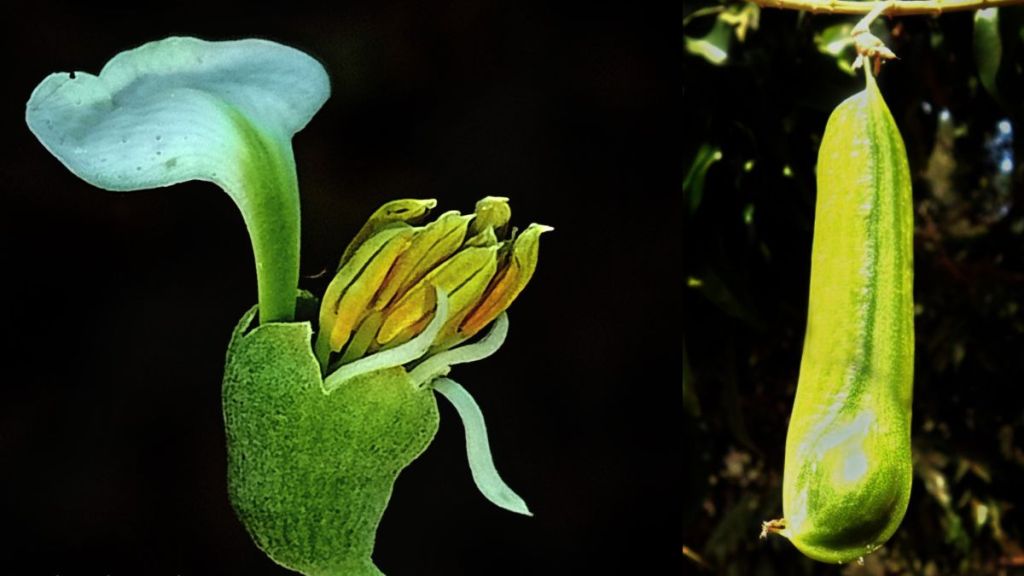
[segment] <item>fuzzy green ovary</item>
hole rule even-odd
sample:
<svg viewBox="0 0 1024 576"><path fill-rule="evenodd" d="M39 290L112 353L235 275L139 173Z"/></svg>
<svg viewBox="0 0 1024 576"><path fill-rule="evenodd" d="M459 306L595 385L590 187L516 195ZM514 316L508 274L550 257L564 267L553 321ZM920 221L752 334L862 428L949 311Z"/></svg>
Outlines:
<svg viewBox="0 0 1024 576"><path fill-rule="evenodd" d="M228 449L228 492L237 514L259 547L279 564L308 575L380 576L380 572L371 560L377 527L386 507L397 474L427 448L438 428L438 414L433 392L416 388L403 368L393 368L358 377L329 394L323 392L319 366L310 349L311 330L308 323L270 324L245 333L252 318L251 313L240 325L229 348L223 393Z"/></svg>
<svg viewBox="0 0 1024 576"><path fill-rule="evenodd" d="M787 437L784 489L785 532L804 554L824 562L852 561L884 543L898 527L908 504L911 481L910 426L913 367L912 218L909 175L903 143L872 78L866 90L844 101L831 115L819 153L818 188L808 320L797 394Z"/></svg>

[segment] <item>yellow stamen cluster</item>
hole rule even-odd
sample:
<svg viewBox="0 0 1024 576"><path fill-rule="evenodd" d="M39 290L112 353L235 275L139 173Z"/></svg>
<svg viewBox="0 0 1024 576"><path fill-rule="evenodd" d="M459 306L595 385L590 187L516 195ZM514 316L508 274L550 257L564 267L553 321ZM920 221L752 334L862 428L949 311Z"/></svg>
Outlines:
<svg viewBox="0 0 1024 576"><path fill-rule="evenodd" d="M536 267L540 235L552 228L533 223L520 234L509 226L511 211L506 198L488 197L479 201L472 216L451 211L424 225L416 226L437 203L433 200L398 200L387 204L375 212L348 247L321 304L316 352L325 367L331 354L340 354L343 364L373 352L400 345L418 335L432 320L436 304L436 287L442 289L449 299L449 314L431 349L435 351L447 349L477 334L504 311L528 283Z"/></svg>

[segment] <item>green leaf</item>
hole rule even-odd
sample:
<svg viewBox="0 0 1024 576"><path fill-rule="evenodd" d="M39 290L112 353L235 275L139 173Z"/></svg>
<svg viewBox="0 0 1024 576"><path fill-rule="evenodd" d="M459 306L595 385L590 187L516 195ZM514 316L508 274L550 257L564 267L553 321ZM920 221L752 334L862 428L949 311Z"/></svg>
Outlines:
<svg viewBox="0 0 1024 576"><path fill-rule="evenodd" d="M451 402L462 420L466 436L467 453L472 477L477 487L486 498L496 505L507 510L529 516L533 516L524 501L501 479L493 463L482 413L472 396L459 384L447 378L438 378L430 385L450 402Z"/></svg>
<svg viewBox="0 0 1024 576"><path fill-rule="evenodd" d="M380 575L371 559L377 527L387 505L398 474L427 448L437 431L439 417L435 397L429 390L415 388L403 368L392 368L354 377L328 395L324 390L319 365L309 345L312 334L310 323L270 323L249 331L256 309L245 315L234 332L228 351L223 390L223 403L228 453L228 491L233 507L258 546L278 564L306 574Z"/></svg>
<svg viewBox="0 0 1024 576"><path fill-rule="evenodd" d="M705 176L711 165L720 160L722 156L721 150L705 142L698 150L683 181L682 189L688 205L689 213L693 214L697 209L702 201Z"/></svg>
<svg viewBox="0 0 1024 576"><path fill-rule="evenodd" d="M999 8L986 8L975 12L974 21L974 52L979 79L986 90L997 102L1001 100L996 81L997 74L1002 60L1002 44L999 32Z"/></svg>
<svg viewBox="0 0 1024 576"><path fill-rule="evenodd" d="M240 208L252 240L259 288L261 322L290 320L294 313L294 296L298 281L299 229L299 198L290 138L304 127L329 96L329 82L323 67L310 56L289 47L258 39L210 43L196 38L172 37L117 54L97 76L83 72L51 74L36 87L27 105L26 122L41 143L73 173L94 186L113 191L128 191L167 186L191 180L209 181L223 188Z"/></svg>

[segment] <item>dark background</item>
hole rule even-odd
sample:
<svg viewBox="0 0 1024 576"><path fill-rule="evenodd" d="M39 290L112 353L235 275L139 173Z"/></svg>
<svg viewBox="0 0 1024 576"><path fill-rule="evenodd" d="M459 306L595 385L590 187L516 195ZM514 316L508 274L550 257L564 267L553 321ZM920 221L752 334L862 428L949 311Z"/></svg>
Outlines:
<svg viewBox="0 0 1024 576"><path fill-rule="evenodd" d="M900 57L882 67L878 84L904 139L913 181L916 355L912 426L914 482L909 509L898 531L883 549L865 558L865 565L832 566L808 560L780 536L758 541L761 521L782 517L781 487L786 431L797 382L805 327L816 188L815 170L818 148L830 112L844 99L864 88L864 77L847 75L821 48L828 27L860 20L854 16L814 16L787 10L761 10L760 29L750 30L744 42L734 37L727 62L717 67L690 53L683 56L683 159L686 168L703 144L721 150L722 158L707 171L701 195L687 191L684 222L685 269L684 314L687 449L684 495L684 543L692 553L686 567L695 574L741 575L1024 574L1024 440L1024 217L1022 32L1024 13L1018 8L1000 10L1003 58L996 80L998 100L978 80L978 62L993 55L990 51L975 52L972 12L881 19L872 27ZM697 39L709 31L716 16L690 19L682 33ZM686 15L715 2L694 2L683 7ZM1013 138L1000 137L999 123L1008 122ZM1013 163L1004 173L999 166L1007 158Z"/></svg>
<svg viewBox="0 0 1024 576"><path fill-rule="evenodd" d="M376 562L388 574L500 574L679 573L680 565L681 418L679 337L680 219L678 125L679 13L641 15L616 5L491 4L462 1L428 6L415 2L332 3L331 9L269 8L169 4L147 9L39 2L6 13L0 40L6 58L3 87L0 237L0 301L5 302L0 442L0 549L6 574L284 574L249 541L227 502L220 390L223 356L231 328L257 298L252 258L242 220L227 196L206 183L136 193L117 194L96 190L71 175L37 143L23 123L24 105L33 87L51 71L97 70L116 53L168 35L194 35L208 39L269 38L303 50L322 60L332 80L333 97L294 142L303 206L302 286L319 294L329 281L324 275L373 208L397 197L438 198L440 210L470 211L482 195L509 196L516 225L539 221L557 229L543 238L539 271L512 309L510 339L494 358L453 371L485 410L498 469L536 512L532 520L501 511L484 500L471 483L459 420L443 401L441 430L430 449L401 475L377 537Z"/></svg>

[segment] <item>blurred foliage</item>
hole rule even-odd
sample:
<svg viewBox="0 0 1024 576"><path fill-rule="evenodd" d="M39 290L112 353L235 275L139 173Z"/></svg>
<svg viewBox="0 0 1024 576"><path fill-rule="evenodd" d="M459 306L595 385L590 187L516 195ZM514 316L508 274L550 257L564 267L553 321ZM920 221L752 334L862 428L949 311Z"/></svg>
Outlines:
<svg viewBox="0 0 1024 576"><path fill-rule="evenodd" d="M727 62L734 35L739 42L745 42L748 31L758 29L761 8L751 3L740 3L727 6L720 5L706 7L684 17L684 26L694 19L715 15L708 33L698 37L684 35L684 44L687 52L703 58L712 65L721 65Z"/></svg>
<svg viewBox="0 0 1024 576"><path fill-rule="evenodd" d="M796 385L805 323L815 196L815 156L829 112L843 99L863 88L863 78L848 73L853 56L845 37L857 16L828 16L707 2L684 5L683 34L687 46L697 39L712 43L726 56L717 61L687 47L683 60L685 249L684 274L684 394L689 442L682 549L689 573L743 575L1015 574L1024 572L1024 401L1020 391L1024 367L1024 171L1021 167L1024 120L1024 11L1016 8L976 17L971 12L877 20L873 29L900 58L884 65L878 82L906 142L914 182L915 236L916 368L913 426L915 484L908 514L891 542L860 565L830 566L806 559L782 538L758 539L761 521L781 516L781 481L786 430ZM745 27L733 23L747 13Z"/></svg>
<svg viewBox="0 0 1024 576"><path fill-rule="evenodd" d="M999 29L999 8L988 8L974 12L974 47L979 79L989 94L998 100L1001 100L997 86L996 79L1002 60L1002 44Z"/></svg>
<svg viewBox="0 0 1024 576"><path fill-rule="evenodd" d="M704 177L713 163L722 159L721 151L705 143L698 151L690 168L683 180L682 188L684 196L688 199L688 209L690 214L694 213L699 207L703 194Z"/></svg>

